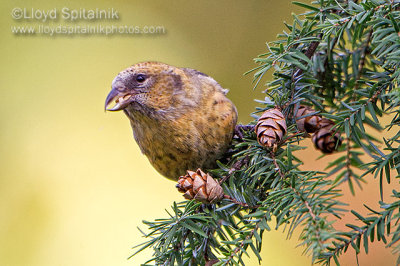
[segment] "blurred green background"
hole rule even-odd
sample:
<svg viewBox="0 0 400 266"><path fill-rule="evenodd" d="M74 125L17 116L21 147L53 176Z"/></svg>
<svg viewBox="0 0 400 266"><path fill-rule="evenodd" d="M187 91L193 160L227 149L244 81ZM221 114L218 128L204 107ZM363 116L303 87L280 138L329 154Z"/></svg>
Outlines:
<svg viewBox="0 0 400 266"><path fill-rule="evenodd" d="M241 122L247 123L255 106L253 99L261 97L260 89L252 91L251 76L243 76L244 72L254 67L252 59L266 50L265 42L274 40L276 34L283 30L283 21L291 21L291 12L300 12L288 0L272 1L161 1L61 1L5 1L0 2L1 60L0 151L0 265L54 266L59 265L138 265L151 256L150 251L146 251L129 260L131 247L143 241L137 228L143 219L150 220L163 217L172 202L182 200L173 183L162 177L152 168L134 141L128 121L122 113L104 113L103 104L114 76L126 67L140 61L155 60L178 66L194 68L212 76L224 87L230 89L229 96L238 107ZM11 14L14 7L42 9L67 8L106 9L113 8L119 12L120 19L116 21L82 21L78 23L94 25L163 25L167 32L161 35L116 36L71 36L15 35L11 33L11 26L66 25L75 25L61 20L55 22L19 21L12 19ZM310 265L311 259L301 255L303 248L297 248L296 236L287 242L285 233L273 231L264 235L262 265ZM380 246L368 257L360 256L361 265L394 264L395 257ZM301 153L302 157L311 165L319 154L313 150ZM352 252L343 259L344 266L357 263ZM349 200L361 206L362 198L348 196ZM374 185L360 195L376 193ZM257 260L250 258L247 265L258 265Z"/></svg>

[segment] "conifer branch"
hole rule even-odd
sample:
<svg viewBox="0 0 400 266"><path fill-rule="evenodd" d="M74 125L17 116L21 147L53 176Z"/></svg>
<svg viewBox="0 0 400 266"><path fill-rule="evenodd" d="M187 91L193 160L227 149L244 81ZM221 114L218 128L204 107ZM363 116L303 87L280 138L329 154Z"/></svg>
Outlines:
<svg viewBox="0 0 400 266"><path fill-rule="evenodd" d="M242 255L250 248L261 262L262 234L269 230L269 221L276 218L276 228L288 228L288 238L296 230L300 230L299 240L306 254L312 254L312 262L328 264L333 260L339 265L339 256L352 248L357 254L361 252L361 245L368 254L368 244L376 238L400 253L400 193L393 191L394 202L388 204L382 203L384 187L400 177L400 114L400 42L400 3L376 0L346 1L327 0L310 3L293 2L307 11L301 16L293 15L293 24L285 24L286 30L277 36L277 40L267 43L267 52L254 60L259 65L253 69L256 88L269 70L273 70L273 77L267 84L265 99L258 101L261 106L252 114L255 120L248 125L237 127L231 151L219 162L217 169L209 170L209 174L218 181L216 185L221 192L220 201L204 204L188 201L173 204L167 218L145 223L149 231L145 236L147 241L138 247L136 253L151 247L155 253L149 261L159 265L232 265L244 265ZM341 196L340 184L346 180L354 195L353 182L366 182L372 178L379 178L381 208L378 212L367 207L370 212L365 218L352 209L355 222L362 225L347 224L349 231L339 231L334 228L331 221L341 218L346 204L340 201ZM328 163L328 172L319 172L299 169L303 158L297 158L296 151L303 149L301 142L307 133L315 134L323 128L326 135L340 139L340 133L345 145L326 149L326 143L332 143L322 135L312 139L320 150L327 152L338 151L338 158ZM330 122L312 132L304 133L297 124L295 113L301 103L319 111L320 119ZM369 127L381 132L396 128L395 132L388 139L371 135ZM261 112L276 110L263 118L262 128L253 133ZM394 115L390 122L379 118L389 113ZM369 156L364 163L363 156L366 152ZM264 134L264 141L258 138ZM358 170L364 173L358 177ZM393 177L393 170L398 174Z"/></svg>

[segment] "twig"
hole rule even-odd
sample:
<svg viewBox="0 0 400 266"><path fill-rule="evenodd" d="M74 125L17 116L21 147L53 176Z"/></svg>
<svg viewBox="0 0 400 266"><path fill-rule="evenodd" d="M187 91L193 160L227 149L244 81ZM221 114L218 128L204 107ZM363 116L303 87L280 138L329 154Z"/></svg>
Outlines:
<svg viewBox="0 0 400 266"><path fill-rule="evenodd" d="M375 102L380 94L384 91L383 89L383 85L379 90L376 91L373 95L367 102L370 102L375 103Z"/></svg>
<svg viewBox="0 0 400 266"><path fill-rule="evenodd" d="M282 180L286 177L285 176L282 172L276 160L275 155L272 151L271 156L271 157L275 166L276 170L277 169L280 176Z"/></svg>
<svg viewBox="0 0 400 266"><path fill-rule="evenodd" d="M227 175L222 178L219 182L221 184L228 180L233 173L239 170L240 170L245 164L246 166L250 159L249 156L245 155L247 156L242 157L240 160L236 161L233 165L229 170Z"/></svg>
<svg viewBox="0 0 400 266"><path fill-rule="evenodd" d="M293 102L295 91L295 86L296 80L300 77L303 72L303 70L297 67L292 71L291 82L291 92L290 101L289 101L284 105L282 109L286 108L288 106ZM310 60L312 56L313 56L317 49L320 43L320 41L314 41L312 42L311 42L307 49L304 53ZM319 35L319 38L323 37L321 36L323 35Z"/></svg>
<svg viewBox="0 0 400 266"><path fill-rule="evenodd" d="M211 266L220 261L217 259L211 259L210 261L208 254L208 250L209 240L212 234L210 230L208 230L208 234L207 232L208 238L205 239L205 248L204 257L206 264L205 262L205 266Z"/></svg>
<svg viewBox="0 0 400 266"><path fill-rule="evenodd" d="M350 137L347 137L346 140L346 162L347 178L350 179L353 175L353 173L351 169L351 160L350 156L351 152L351 142Z"/></svg>
<svg viewBox="0 0 400 266"><path fill-rule="evenodd" d="M259 229L259 224L261 223L262 219L258 222L257 222L255 226L242 242L241 242L239 246L235 248L235 249L229 257L227 262L226 260L224 264L225 265L227 265L229 261L231 261L235 255L236 254L241 250L242 250L244 245L245 245L245 242L253 237L255 232Z"/></svg>
<svg viewBox="0 0 400 266"><path fill-rule="evenodd" d="M293 187L289 184L290 187L295 194L302 200L308 211L314 222L317 223L317 217L313 211L308 201L302 197L302 195ZM271 153L271 157L275 166L276 167L281 178L284 179L285 177L285 176L282 172L276 160L275 155L274 153ZM319 233L317 232L318 237L319 237ZM319 241L320 243L320 240Z"/></svg>
<svg viewBox="0 0 400 266"><path fill-rule="evenodd" d="M349 245L354 241L357 240L362 237L364 233L369 229L367 228L364 229L358 232L356 236L351 238L351 239L343 241L344 243L338 246L327 255L326 258L329 262L333 256L337 254L342 250L346 250Z"/></svg>
<svg viewBox="0 0 400 266"><path fill-rule="evenodd" d="M313 55L314 55L320 43L320 41L315 41L311 42L308 48L304 53L310 60ZM293 80L296 80L303 72L303 70L299 68L296 68L296 70L293 75ZM320 34L319 38L323 37Z"/></svg>
<svg viewBox="0 0 400 266"><path fill-rule="evenodd" d="M366 57L369 52L369 43L371 40L373 29L371 29L364 44L360 59L359 64L358 72L355 80L355 84L353 90L352 99L354 100L356 95L356 91L359 87L359 85L358 81L361 78L363 69L365 65L366 59Z"/></svg>
<svg viewBox="0 0 400 266"><path fill-rule="evenodd" d="M331 54L337 43L338 39L339 38L335 37L331 40L332 43L330 48L328 44L326 50L326 56L324 62L324 70L320 75L319 73L320 79L319 77L320 84L322 89L324 89L329 92L334 93L335 93L335 85L331 83L335 80L326 77L328 72L332 76L331 67L329 63L329 55ZM322 90L322 95L324 95L323 92Z"/></svg>
<svg viewBox="0 0 400 266"><path fill-rule="evenodd" d="M375 103L375 102L380 94L384 91L384 86L381 86L380 89L376 90L375 93L361 106L365 106L364 107L368 105L368 103ZM348 117L343 120L345 122L350 120L350 116L353 115L354 115L361 111L362 108L360 107L349 115Z"/></svg>
<svg viewBox="0 0 400 266"><path fill-rule="evenodd" d="M262 205L249 206L248 204L241 202L238 201L232 197L228 195L224 195L224 198L229 200L233 202L234 203L246 208L255 209L259 208Z"/></svg>
<svg viewBox="0 0 400 266"><path fill-rule="evenodd" d="M206 261L206 262L205 266L211 266L220 261L217 259L212 259L214 260L210 260Z"/></svg>

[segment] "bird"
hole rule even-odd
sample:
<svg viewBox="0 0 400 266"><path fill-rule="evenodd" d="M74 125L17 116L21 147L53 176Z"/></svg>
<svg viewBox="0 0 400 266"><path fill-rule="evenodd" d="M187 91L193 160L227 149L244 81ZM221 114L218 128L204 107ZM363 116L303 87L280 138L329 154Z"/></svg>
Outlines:
<svg viewBox="0 0 400 266"><path fill-rule="evenodd" d="M237 108L226 96L228 90L223 88L220 84L211 77L199 71L189 68L181 68L159 62L148 61L135 64L120 72L112 81L111 90L105 100L105 111L123 111L129 120L136 141L141 151L148 159L152 165L162 176L175 181L189 170L194 171L199 168L204 169L212 169L217 166L216 161L222 158L231 145L238 117Z"/></svg>

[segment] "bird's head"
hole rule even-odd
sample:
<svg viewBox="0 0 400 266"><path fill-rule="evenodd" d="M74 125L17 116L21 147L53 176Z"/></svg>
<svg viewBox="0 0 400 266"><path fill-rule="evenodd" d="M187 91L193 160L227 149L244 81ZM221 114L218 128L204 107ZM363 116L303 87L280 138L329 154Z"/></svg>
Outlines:
<svg viewBox="0 0 400 266"><path fill-rule="evenodd" d="M185 94L182 83L185 76L182 70L166 64L155 62L142 62L134 65L119 73L112 82L112 88L105 101L105 109L109 111L129 110L144 111L164 111L176 105L181 95ZM107 107L113 103L115 104L111 107Z"/></svg>

